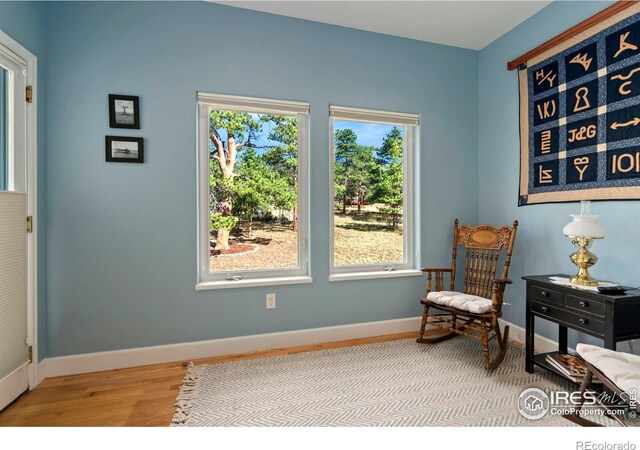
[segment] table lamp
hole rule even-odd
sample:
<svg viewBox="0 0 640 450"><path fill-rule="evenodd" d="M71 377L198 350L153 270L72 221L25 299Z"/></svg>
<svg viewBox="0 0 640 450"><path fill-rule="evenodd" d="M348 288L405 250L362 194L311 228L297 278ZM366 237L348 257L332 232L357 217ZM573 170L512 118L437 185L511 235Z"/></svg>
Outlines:
<svg viewBox="0 0 640 450"><path fill-rule="evenodd" d="M605 237L605 230L603 226L597 222L597 215L590 215L590 201L581 201L581 213L570 215L574 219L563 228L563 233L572 240L572 243L578 247L578 250L570 255L570 259L578 268L578 273L569 279L572 284L588 286L597 286L598 282L588 274L588 269L598 261L598 257L589 250L595 239L601 239Z"/></svg>

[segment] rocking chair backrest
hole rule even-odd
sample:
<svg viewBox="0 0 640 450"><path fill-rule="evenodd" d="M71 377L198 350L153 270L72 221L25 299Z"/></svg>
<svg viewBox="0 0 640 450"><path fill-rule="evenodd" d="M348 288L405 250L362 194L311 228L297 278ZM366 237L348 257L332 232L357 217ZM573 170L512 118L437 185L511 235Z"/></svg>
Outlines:
<svg viewBox="0 0 640 450"><path fill-rule="evenodd" d="M456 263L457 251L458 246L465 246L465 254L464 282L463 293L474 295L491 299L493 286L501 252L506 251L503 265L501 278L507 278L518 222L513 221L513 227L503 226L499 228L488 225L481 225L474 227L467 225L458 226L458 219L454 220L454 232L451 273L451 291L455 290Z"/></svg>

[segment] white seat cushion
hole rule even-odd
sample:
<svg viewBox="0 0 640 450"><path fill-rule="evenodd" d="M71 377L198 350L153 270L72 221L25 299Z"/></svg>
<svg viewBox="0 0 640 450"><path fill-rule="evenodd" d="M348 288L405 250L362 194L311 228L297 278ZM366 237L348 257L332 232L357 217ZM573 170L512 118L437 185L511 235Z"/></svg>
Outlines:
<svg viewBox="0 0 640 450"><path fill-rule="evenodd" d="M438 304L455 308L461 310L476 314L481 314L491 311L492 300L481 297L462 293L454 291L438 291L436 292L430 292L427 296L427 300L431 301Z"/></svg>
<svg viewBox="0 0 640 450"><path fill-rule="evenodd" d="M576 348L577 353L586 361L591 364L599 370L617 386L622 390L628 394L634 389L636 393L636 398L640 397L640 356L622 352L615 351L591 345L579 343ZM636 409L640 412L640 400L636 404Z"/></svg>

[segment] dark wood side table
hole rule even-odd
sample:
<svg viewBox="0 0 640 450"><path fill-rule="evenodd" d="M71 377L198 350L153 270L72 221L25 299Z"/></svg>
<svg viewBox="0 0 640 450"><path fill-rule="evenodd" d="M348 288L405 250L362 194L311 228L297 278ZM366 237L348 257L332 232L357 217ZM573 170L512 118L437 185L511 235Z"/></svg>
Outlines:
<svg viewBox="0 0 640 450"><path fill-rule="evenodd" d="M640 338L640 290L632 290L623 295L605 295L600 293L552 283L548 277L553 276L569 278L569 275L554 274L548 275L522 277L526 282L526 351L525 370L529 373L534 373L534 366L538 366L562 376L563 375L552 367L546 360L546 353L534 355L534 318L538 317L559 324L559 352L567 354L567 332L569 328L603 339L605 348L615 350L617 342Z"/></svg>

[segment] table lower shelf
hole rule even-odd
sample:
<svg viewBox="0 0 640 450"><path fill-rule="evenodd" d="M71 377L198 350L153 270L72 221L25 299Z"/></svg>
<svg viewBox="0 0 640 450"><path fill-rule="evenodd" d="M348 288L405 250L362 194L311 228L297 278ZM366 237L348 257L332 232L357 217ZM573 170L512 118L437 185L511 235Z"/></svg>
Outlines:
<svg viewBox="0 0 640 450"><path fill-rule="evenodd" d="M547 355L558 356L560 352L556 351L552 352L538 354L534 355L533 360L534 366L538 366L561 377L566 380L572 383L576 386L576 390L579 390L581 382L575 381L568 377L560 371L554 366L546 360ZM602 391L602 383L592 383L590 389L597 391Z"/></svg>

